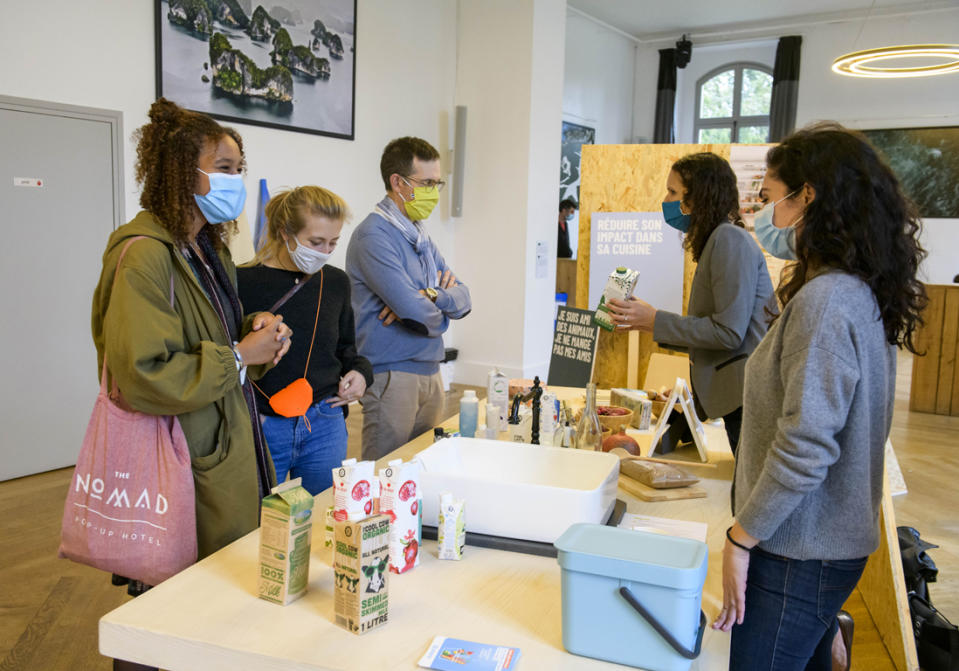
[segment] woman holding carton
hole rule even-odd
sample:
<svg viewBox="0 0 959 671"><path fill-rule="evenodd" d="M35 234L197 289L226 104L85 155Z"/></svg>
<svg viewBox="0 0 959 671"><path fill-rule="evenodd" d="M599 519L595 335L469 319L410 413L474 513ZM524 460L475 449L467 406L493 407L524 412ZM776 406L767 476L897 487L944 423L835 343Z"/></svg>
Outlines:
<svg viewBox="0 0 959 671"><path fill-rule="evenodd" d="M666 179L667 194L662 206L666 223L685 234L683 245L697 263L685 316L656 308L633 296L628 301L612 300L608 303L613 321L619 328L652 332L654 340L663 347L689 352L690 377L698 412L712 418L723 418L731 449L736 452L742 418L743 383L746 360L765 334L768 314L775 310L772 286L762 251L744 227L739 212L739 198L735 175L726 160L712 153L704 152L685 156L674 163Z"/></svg>
<svg viewBox="0 0 959 671"><path fill-rule="evenodd" d="M283 361L257 382L257 400L263 419L263 428L279 481L287 476L303 478L303 486L314 495L332 486L332 469L340 465L346 455L348 437L345 421L346 405L362 397L373 378L371 362L357 354L349 281L345 272L326 263L337 244L349 209L338 195L317 186L301 186L275 195L265 207L268 221L267 240L252 263L238 269L239 292L246 309L274 311L280 303L289 323L302 336Z"/></svg>
<svg viewBox="0 0 959 671"><path fill-rule="evenodd" d="M926 297L916 271L925 254L919 243L919 219L889 168L862 136L831 123L798 131L770 150L760 199L767 205L756 217L756 233L771 254L797 262L776 291L783 308L747 364L743 429L736 467L733 505L735 517L723 554L724 607L713 627L732 632L730 668L831 669L830 651L838 631L837 613L858 581L869 555L878 547L885 446L893 416L897 345L915 352L915 339ZM843 641L851 639L851 628L843 627Z"/></svg>

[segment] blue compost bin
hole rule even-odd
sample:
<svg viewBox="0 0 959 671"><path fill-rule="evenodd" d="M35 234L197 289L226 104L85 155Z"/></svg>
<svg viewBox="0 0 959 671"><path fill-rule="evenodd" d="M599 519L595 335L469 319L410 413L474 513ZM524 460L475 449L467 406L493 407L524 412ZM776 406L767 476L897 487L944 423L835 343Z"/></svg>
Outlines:
<svg viewBox="0 0 959 671"><path fill-rule="evenodd" d="M555 543L562 572L562 635L564 648L571 653L655 671L687 671L698 653L706 623L701 611L702 592L707 570L708 546L696 540L593 524L579 523L571 526Z"/></svg>

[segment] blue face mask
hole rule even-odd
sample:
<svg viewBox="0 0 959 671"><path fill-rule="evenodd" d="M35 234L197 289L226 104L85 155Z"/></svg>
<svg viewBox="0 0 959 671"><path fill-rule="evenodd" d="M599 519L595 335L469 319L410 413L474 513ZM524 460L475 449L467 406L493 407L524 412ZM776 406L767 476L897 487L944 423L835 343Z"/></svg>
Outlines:
<svg viewBox="0 0 959 671"><path fill-rule="evenodd" d="M799 221L801 217L787 227L778 229L773 222L774 211L775 205L796 193L796 191L779 200L768 204L755 214L754 220L755 232L762 247L774 257L785 260L796 260L795 224Z"/></svg>
<svg viewBox="0 0 959 671"><path fill-rule="evenodd" d="M666 223L670 226L684 233L688 231L690 224L690 215L682 213L681 208L681 203L678 201L668 201L662 203L662 209Z"/></svg>
<svg viewBox="0 0 959 671"><path fill-rule="evenodd" d="M209 223L218 224L234 220L242 213L246 200L246 192L242 175L233 175L221 173L207 173L199 169L197 170L208 176L210 184L210 191L204 195L194 194L195 200L201 212Z"/></svg>

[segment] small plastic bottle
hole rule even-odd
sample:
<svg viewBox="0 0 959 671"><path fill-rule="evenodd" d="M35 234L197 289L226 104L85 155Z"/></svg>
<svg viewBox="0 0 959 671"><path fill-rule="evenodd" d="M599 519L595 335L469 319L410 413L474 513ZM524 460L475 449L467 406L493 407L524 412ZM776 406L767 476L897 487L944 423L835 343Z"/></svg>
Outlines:
<svg viewBox="0 0 959 671"><path fill-rule="evenodd" d="M460 402L460 416L459 420L460 434L465 437L471 438L475 437L478 419L478 399L474 390L466 390Z"/></svg>

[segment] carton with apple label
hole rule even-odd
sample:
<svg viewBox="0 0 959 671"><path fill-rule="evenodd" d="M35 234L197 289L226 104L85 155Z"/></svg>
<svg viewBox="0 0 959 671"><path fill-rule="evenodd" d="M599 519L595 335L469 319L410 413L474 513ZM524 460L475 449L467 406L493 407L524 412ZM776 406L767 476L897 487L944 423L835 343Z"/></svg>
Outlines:
<svg viewBox="0 0 959 671"><path fill-rule="evenodd" d="M271 493L263 499L261 513L258 591L260 598L284 605L305 595L308 582L312 521L314 498L301 484L301 479L297 478L272 488Z"/></svg>
<svg viewBox="0 0 959 671"><path fill-rule="evenodd" d="M389 462L386 468L380 470L380 511L390 516L391 521L390 540L390 571L398 574L406 572L419 564L419 549L422 539L422 508L419 482L420 466L418 462L407 462L397 459Z"/></svg>
<svg viewBox="0 0 959 671"><path fill-rule="evenodd" d="M389 540L390 522L388 515L379 514L359 520L336 521L333 562L334 576L334 620L337 625L355 634L362 634L388 621Z"/></svg>
<svg viewBox="0 0 959 671"><path fill-rule="evenodd" d="M332 469L334 489L334 517L335 521L357 520L365 518L373 512L374 461L358 461L354 459L348 459L343 461L341 466Z"/></svg>

